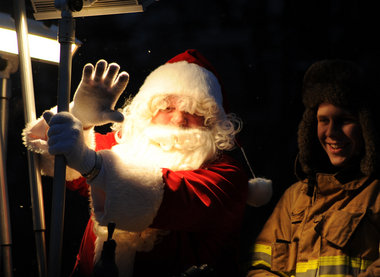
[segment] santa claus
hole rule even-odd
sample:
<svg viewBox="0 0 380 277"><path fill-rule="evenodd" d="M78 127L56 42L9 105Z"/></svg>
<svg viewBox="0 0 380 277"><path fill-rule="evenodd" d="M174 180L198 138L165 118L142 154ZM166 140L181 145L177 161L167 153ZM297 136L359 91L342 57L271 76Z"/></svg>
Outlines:
<svg viewBox="0 0 380 277"><path fill-rule="evenodd" d="M236 116L226 113L223 107L221 86L215 71L209 62L196 50L187 50L151 72L134 98L127 101L121 111L114 110L115 104L127 85L129 77L126 72L119 73L119 65L101 60L95 66L88 64L84 67L82 79L74 96L69 112L55 113L51 111L44 113L44 117L28 125L23 132L24 141L28 148L41 154L42 173L53 176L52 156L59 154L65 155L67 163L67 186L89 195L91 200L91 216L81 244L74 272L80 276L91 276L107 236L107 224L114 221L116 228L113 237L117 244L115 257L120 276L176 276L191 266L206 264L219 276L238 276L236 241L247 199L248 183L247 176L239 164L224 152L234 148L235 135L241 130L240 120ZM104 135L94 132L94 127L114 121L111 133ZM270 196L270 184L259 196L255 194L256 205L265 203Z"/></svg>

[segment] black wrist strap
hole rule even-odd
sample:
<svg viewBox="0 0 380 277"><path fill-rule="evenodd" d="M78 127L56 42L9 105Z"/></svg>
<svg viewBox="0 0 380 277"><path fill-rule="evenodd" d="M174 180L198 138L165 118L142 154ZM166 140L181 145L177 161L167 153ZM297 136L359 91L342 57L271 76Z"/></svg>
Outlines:
<svg viewBox="0 0 380 277"><path fill-rule="evenodd" d="M99 174L102 164L102 156L96 152L95 153L95 163L93 168L87 173L81 175L84 177L89 181L93 180Z"/></svg>

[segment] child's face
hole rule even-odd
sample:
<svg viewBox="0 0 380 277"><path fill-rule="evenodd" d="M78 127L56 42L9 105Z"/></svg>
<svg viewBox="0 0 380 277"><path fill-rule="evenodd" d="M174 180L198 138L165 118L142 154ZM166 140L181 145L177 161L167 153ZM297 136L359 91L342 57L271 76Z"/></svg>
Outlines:
<svg viewBox="0 0 380 277"><path fill-rule="evenodd" d="M327 154L332 164L337 167L342 167L348 164L352 159L354 157L358 156L362 150L363 142L362 133L357 116L352 115L348 110L328 103L322 103L319 107L317 112L318 130L318 138L323 148Z"/></svg>

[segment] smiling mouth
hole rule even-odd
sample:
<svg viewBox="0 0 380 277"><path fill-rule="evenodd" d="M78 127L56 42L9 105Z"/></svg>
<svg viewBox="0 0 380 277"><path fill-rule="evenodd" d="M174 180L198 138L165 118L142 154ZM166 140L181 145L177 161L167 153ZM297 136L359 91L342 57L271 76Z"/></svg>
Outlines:
<svg viewBox="0 0 380 277"><path fill-rule="evenodd" d="M326 143L327 146L329 151L330 152L334 154L338 154L343 153L344 150L346 146L344 143Z"/></svg>
<svg viewBox="0 0 380 277"><path fill-rule="evenodd" d="M337 144L331 143L327 143L331 148L335 150L338 149L342 148L345 146L342 144Z"/></svg>

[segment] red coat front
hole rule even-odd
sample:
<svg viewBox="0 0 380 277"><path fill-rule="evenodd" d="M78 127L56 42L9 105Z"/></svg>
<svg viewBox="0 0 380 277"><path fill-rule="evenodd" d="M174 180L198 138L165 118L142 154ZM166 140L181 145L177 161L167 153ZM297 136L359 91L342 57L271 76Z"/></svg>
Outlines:
<svg viewBox="0 0 380 277"><path fill-rule="evenodd" d="M219 276L237 276L237 238L246 202L247 184L247 177L239 165L231 158L225 155L219 159L196 170L174 171L166 168L162 168L162 176L164 184L164 194L162 202L153 222L149 227L169 231L155 245L150 252L137 252L134 265L134 276L173 276L178 275L193 265L207 264L216 270ZM75 271L83 276L90 276L93 268L94 250L94 242L96 237L93 231L93 221L90 220L86 229L78 255ZM116 144L113 133L105 135L96 134L96 150L109 149ZM67 183L69 189L78 190L81 194L88 195L88 186L84 177Z"/></svg>

